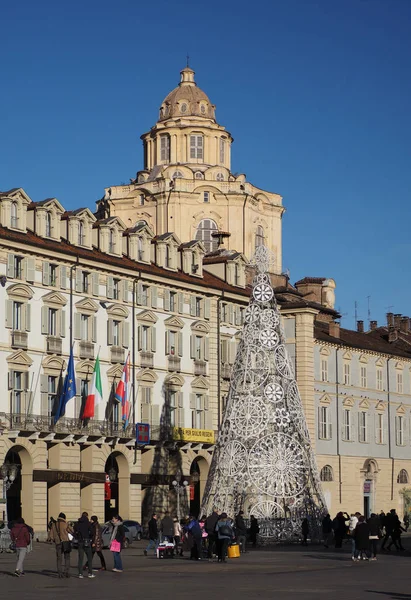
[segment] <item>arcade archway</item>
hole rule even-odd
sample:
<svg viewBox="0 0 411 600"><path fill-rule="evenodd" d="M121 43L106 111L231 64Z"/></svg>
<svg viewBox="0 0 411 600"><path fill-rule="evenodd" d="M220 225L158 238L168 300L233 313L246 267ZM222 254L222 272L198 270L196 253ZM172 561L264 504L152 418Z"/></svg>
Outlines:
<svg viewBox="0 0 411 600"><path fill-rule="evenodd" d="M126 458L122 453L114 451L108 457L105 464L106 481L105 486L105 521L109 520L118 513L124 518L128 518L129 506L130 480L130 472L128 462Z"/></svg>
<svg viewBox="0 0 411 600"><path fill-rule="evenodd" d="M17 469L15 478L6 493L7 513L9 522L13 522L18 518L23 517L28 524L32 524L33 520L33 466L31 457L29 453L24 447L16 445L10 448L5 457L5 464L9 464L16 465Z"/></svg>
<svg viewBox="0 0 411 600"><path fill-rule="evenodd" d="M209 469L209 465L206 459L202 457L198 457L192 461L190 469L190 476L191 480L190 487L190 514L191 514L197 517L201 517L200 512L201 504L208 475Z"/></svg>

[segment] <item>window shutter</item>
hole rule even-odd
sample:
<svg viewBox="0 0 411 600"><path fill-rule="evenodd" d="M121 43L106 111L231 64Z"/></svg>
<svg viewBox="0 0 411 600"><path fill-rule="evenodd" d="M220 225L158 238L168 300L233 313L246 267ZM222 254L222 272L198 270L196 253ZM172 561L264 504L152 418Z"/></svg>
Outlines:
<svg viewBox="0 0 411 600"><path fill-rule="evenodd" d="M160 415L159 406L157 405L148 405L151 409L151 426L154 427L158 427L160 424Z"/></svg>
<svg viewBox="0 0 411 600"><path fill-rule="evenodd" d="M92 316L91 318L92 330L91 340L92 342L96 342L97 336L97 318L96 316Z"/></svg>
<svg viewBox="0 0 411 600"><path fill-rule="evenodd" d="M204 318L206 319L210 319L210 299L206 298L204 301Z"/></svg>
<svg viewBox="0 0 411 600"><path fill-rule="evenodd" d="M31 305L27 303L27 304L24 305L25 315L25 330L28 332L32 331L31 330Z"/></svg>
<svg viewBox="0 0 411 600"><path fill-rule="evenodd" d="M7 328L12 328L13 322L13 301L8 299L5 300L6 304L5 311L6 315L5 326Z"/></svg>
<svg viewBox="0 0 411 600"><path fill-rule="evenodd" d="M180 332L178 332L178 356L182 357L183 355L183 334L180 330Z"/></svg>
<svg viewBox="0 0 411 600"><path fill-rule="evenodd" d="M237 344L235 340L233 340L229 342L229 364L234 364L236 356L237 348Z"/></svg>
<svg viewBox="0 0 411 600"><path fill-rule="evenodd" d="M179 292L178 295L178 311L181 315L184 311L184 294L181 292Z"/></svg>
<svg viewBox="0 0 411 600"><path fill-rule="evenodd" d="M208 410L206 410L204 414L204 425L205 429L210 430L214 429L213 428L213 424L212 420L213 414L212 416L212 411Z"/></svg>
<svg viewBox="0 0 411 600"><path fill-rule="evenodd" d="M42 281L43 285L49 286L50 284L50 263L45 261L42 266Z"/></svg>
<svg viewBox="0 0 411 600"><path fill-rule="evenodd" d="M26 391L29 389L30 385L30 374L27 370L27 372L23 373L23 382L24 390Z"/></svg>
<svg viewBox="0 0 411 600"><path fill-rule="evenodd" d="M32 282L36 281L35 280L35 259L31 257L27 257L29 258L26 258L26 277L27 281Z"/></svg>
<svg viewBox="0 0 411 600"><path fill-rule="evenodd" d="M46 375L41 375L40 378L40 392L43 393L48 393L48 376Z"/></svg>
<svg viewBox="0 0 411 600"><path fill-rule="evenodd" d="M332 438L332 422L330 412L330 408L328 407L326 411L327 427L327 431L328 439L331 440Z"/></svg>
<svg viewBox="0 0 411 600"><path fill-rule="evenodd" d="M151 289L151 304L152 308L157 308L157 288L156 286L152 286Z"/></svg>
<svg viewBox="0 0 411 600"><path fill-rule="evenodd" d="M203 338L204 344L204 360L208 361L209 359L209 339L210 338L207 337Z"/></svg>
<svg viewBox="0 0 411 600"><path fill-rule="evenodd" d="M170 291L168 290L164 290L164 310L170 311Z"/></svg>
<svg viewBox="0 0 411 600"><path fill-rule="evenodd" d="M196 394L192 393L190 393L190 408L191 410L195 410L196 408Z"/></svg>
<svg viewBox="0 0 411 600"><path fill-rule="evenodd" d="M237 326L240 326L241 324L241 313L240 308L241 307L237 306L235 308L235 322Z"/></svg>
<svg viewBox="0 0 411 600"><path fill-rule="evenodd" d="M137 332L138 342L137 347L138 345L138 351L141 351L142 349L142 325L138 326Z"/></svg>
<svg viewBox="0 0 411 600"><path fill-rule="evenodd" d="M76 279L75 288L76 292L81 293L82 291L82 270L77 268L76 271Z"/></svg>
<svg viewBox="0 0 411 600"><path fill-rule="evenodd" d="M47 335L49 333L48 328L48 316L49 308L46 306L42 306L41 309L41 332L43 335Z"/></svg>
<svg viewBox="0 0 411 600"><path fill-rule="evenodd" d="M151 352L156 352L156 330L154 327L150 327L149 332L150 332L150 336Z"/></svg>
<svg viewBox="0 0 411 600"><path fill-rule="evenodd" d="M140 305L142 304L143 290L143 284L139 281L137 284L137 298L136 302L139 306Z"/></svg>
<svg viewBox="0 0 411 600"><path fill-rule="evenodd" d="M223 339L225 340L221 340L220 347L220 362L225 365L228 361L228 340Z"/></svg>
<svg viewBox="0 0 411 600"><path fill-rule="evenodd" d="M97 273L92 273L92 295L95 296L99 296L99 274Z"/></svg>
<svg viewBox="0 0 411 600"><path fill-rule="evenodd" d="M195 358L195 336L193 333L190 338L190 358L193 359Z"/></svg>
<svg viewBox="0 0 411 600"><path fill-rule="evenodd" d="M183 428L184 428L185 422L185 413L184 408L180 408L178 409L177 410L177 421L178 427Z"/></svg>
<svg viewBox="0 0 411 600"><path fill-rule="evenodd" d="M231 303L229 306L228 304L228 320L230 324L234 325L235 323L234 311L234 307Z"/></svg>
<svg viewBox="0 0 411 600"><path fill-rule="evenodd" d="M123 324L123 329L122 333L123 333L122 339L122 343L123 347L127 348L129 347L130 339L130 324L128 321L124 321Z"/></svg>
<svg viewBox="0 0 411 600"><path fill-rule="evenodd" d="M41 397L41 415L46 416L48 416L48 393L43 392L42 391L40 395Z"/></svg>
<svg viewBox="0 0 411 600"><path fill-rule="evenodd" d="M141 406L141 418L143 423L150 423L151 425L151 405L143 402Z"/></svg>
<svg viewBox="0 0 411 600"><path fill-rule="evenodd" d="M400 445L400 434L399 425L400 423L399 418L397 415L395 418L396 440L396 445Z"/></svg>
<svg viewBox="0 0 411 600"><path fill-rule="evenodd" d="M128 280L122 280L121 284L122 290L122 300L125 302L129 302L129 284Z"/></svg>
<svg viewBox="0 0 411 600"><path fill-rule="evenodd" d="M191 316L195 316L196 314L196 300L195 296L190 296L190 314Z"/></svg>
<svg viewBox="0 0 411 600"><path fill-rule="evenodd" d="M113 299L114 295L114 278L111 276L107 276L106 291L106 295L108 299Z"/></svg>
<svg viewBox="0 0 411 600"><path fill-rule="evenodd" d="M169 333L167 330L165 333L165 354L168 355L170 354L169 343Z"/></svg>
<svg viewBox="0 0 411 600"><path fill-rule="evenodd" d="M74 338L78 340L80 339L81 335L81 320L80 313L76 313L78 312L74 313Z"/></svg>
<svg viewBox="0 0 411 600"><path fill-rule="evenodd" d="M13 390L14 386L14 371L9 371L8 374L8 390Z"/></svg>
<svg viewBox="0 0 411 600"><path fill-rule="evenodd" d="M7 277L10 278L14 278L15 276L15 268L14 263L15 259L15 255L9 253L7 259Z"/></svg>
<svg viewBox="0 0 411 600"><path fill-rule="evenodd" d="M108 319L107 324L107 345L110 345L110 347L113 343L113 321L112 319Z"/></svg>
<svg viewBox="0 0 411 600"><path fill-rule="evenodd" d="M317 418L317 424L318 438L320 439L322 438L321 425L321 407L318 407L317 410L318 417Z"/></svg>
<svg viewBox="0 0 411 600"><path fill-rule="evenodd" d="M66 289L67 287L67 267L65 266L61 266L60 269L60 285L62 289Z"/></svg>
<svg viewBox="0 0 411 600"><path fill-rule="evenodd" d="M66 312L65 310L61 310L59 311L60 319L60 335L61 337L65 337L66 335Z"/></svg>

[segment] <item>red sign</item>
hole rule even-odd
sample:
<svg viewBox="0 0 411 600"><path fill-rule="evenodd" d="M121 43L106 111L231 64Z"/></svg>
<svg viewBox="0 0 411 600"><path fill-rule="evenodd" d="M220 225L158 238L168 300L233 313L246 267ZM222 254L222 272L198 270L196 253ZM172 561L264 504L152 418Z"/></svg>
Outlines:
<svg viewBox="0 0 411 600"><path fill-rule="evenodd" d="M110 480L108 474L105 475L104 494L104 499L106 500L110 500L111 498L111 485Z"/></svg>
<svg viewBox="0 0 411 600"><path fill-rule="evenodd" d="M190 501L193 501L195 498L195 486L191 485L189 486L190 488Z"/></svg>

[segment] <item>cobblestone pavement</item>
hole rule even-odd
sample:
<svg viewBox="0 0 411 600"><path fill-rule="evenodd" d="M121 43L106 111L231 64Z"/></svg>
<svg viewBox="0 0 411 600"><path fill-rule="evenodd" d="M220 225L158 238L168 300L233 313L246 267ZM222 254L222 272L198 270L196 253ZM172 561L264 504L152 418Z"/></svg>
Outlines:
<svg viewBox="0 0 411 600"><path fill-rule="evenodd" d="M14 554L0 554L0 598L17 598L27 600L78 597L89 600L110 598L125 600L138 597L148 600L162 598L175 598L179 600L230 600L257 599L312 600L316 599L349 600L411 600L411 553L386 553L379 556L378 561L352 563L347 545L342 551L330 550L315 546L301 547L276 547L251 551L237 559L232 559L226 564L211 563L207 561L195 562L186 559L158 560L151 556L143 557L143 541L122 552L124 571L121 575L110 571L96 573L96 578L79 580L76 576L77 551L73 551L71 557L71 578L67 580L58 580L55 570L55 555L53 546L42 543L35 543L33 552L28 555L25 564L26 576L19 578L13 577L16 558ZM112 567L112 559L109 551L105 551L108 567ZM95 556L95 566L99 566L99 559Z"/></svg>

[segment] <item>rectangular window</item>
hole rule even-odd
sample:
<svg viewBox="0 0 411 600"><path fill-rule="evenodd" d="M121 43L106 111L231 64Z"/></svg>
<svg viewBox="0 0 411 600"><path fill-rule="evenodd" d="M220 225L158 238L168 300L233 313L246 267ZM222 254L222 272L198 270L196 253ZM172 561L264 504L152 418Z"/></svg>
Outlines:
<svg viewBox="0 0 411 600"><path fill-rule="evenodd" d="M346 441L351 441L352 437L351 424L351 411L348 409L344 409L343 412L343 439Z"/></svg>
<svg viewBox="0 0 411 600"><path fill-rule="evenodd" d="M397 393L402 394L403 392L403 376L402 372L398 372L397 375L396 380L397 378Z"/></svg>
<svg viewBox="0 0 411 600"><path fill-rule="evenodd" d="M383 371L381 368L377 368L376 374L377 390L382 391L383 389Z"/></svg>
<svg viewBox="0 0 411 600"><path fill-rule="evenodd" d="M170 292L170 311L172 312L176 312L177 310L177 293L175 292Z"/></svg>
<svg viewBox="0 0 411 600"><path fill-rule="evenodd" d="M169 424L172 428L177 426L176 420L177 406L177 392L173 391L169 391L168 393L168 397L169 419Z"/></svg>
<svg viewBox="0 0 411 600"><path fill-rule="evenodd" d="M192 413L192 427L195 429L204 429L204 402L202 394L195 394L195 407Z"/></svg>
<svg viewBox="0 0 411 600"><path fill-rule="evenodd" d="M143 236L139 236L137 240L138 246L138 259L139 261L143 261L144 259L144 241L142 237Z"/></svg>
<svg viewBox="0 0 411 600"><path fill-rule="evenodd" d="M344 363L344 385L350 385L350 364L348 363Z"/></svg>
<svg viewBox="0 0 411 600"><path fill-rule="evenodd" d="M171 268L171 257L170 246L167 244L166 243L165 250L165 264L166 268Z"/></svg>
<svg viewBox="0 0 411 600"><path fill-rule="evenodd" d="M321 362L321 381L325 382L328 381L328 360L326 359L322 359Z"/></svg>
<svg viewBox="0 0 411 600"><path fill-rule="evenodd" d="M143 325L141 328L141 350L144 352L149 352L151 349L149 343L149 326Z"/></svg>
<svg viewBox="0 0 411 600"><path fill-rule="evenodd" d="M113 279L113 299L115 300L119 300L120 298L120 280L118 279Z"/></svg>
<svg viewBox="0 0 411 600"><path fill-rule="evenodd" d="M202 315L202 298L198 297L196 297L195 300L195 316L197 317L201 317Z"/></svg>
<svg viewBox="0 0 411 600"><path fill-rule="evenodd" d="M220 161L218 161L222 164L224 164L225 158L225 140L222 138L220 138L220 149L219 147L220 153L220 157L219 155Z"/></svg>
<svg viewBox="0 0 411 600"><path fill-rule="evenodd" d="M203 199L204 203L209 203L209 192L207 191L206 190L203 194Z"/></svg>
<svg viewBox="0 0 411 600"><path fill-rule="evenodd" d="M14 258L14 277L19 280L23 279L23 270L24 260L22 257L16 256Z"/></svg>
<svg viewBox="0 0 411 600"><path fill-rule="evenodd" d="M53 411L55 401L57 392L57 376L48 376L47 381L47 390L48 394L47 399L47 416L51 416Z"/></svg>
<svg viewBox="0 0 411 600"><path fill-rule="evenodd" d="M203 136L201 135L191 135L190 138L190 158L193 159L203 159Z"/></svg>
<svg viewBox="0 0 411 600"><path fill-rule="evenodd" d="M90 318L88 315L82 314L80 316L80 340L85 341L89 341L90 337Z"/></svg>
<svg viewBox="0 0 411 600"><path fill-rule="evenodd" d="M50 264L50 286L56 287L57 286L58 278L58 266L54 264Z"/></svg>
<svg viewBox="0 0 411 600"><path fill-rule="evenodd" d="M89 273L84 271L82 271L81 288L82 293L88 293L89 287Z"/></svg>
<svg viewBox="0 0 411 600"><path fill-rule="evenodd" d="M15 331L23 331L23 324L22 320L23 308L23 304L20 302L13 301L13 314L12 329Z"/></svg>
<svg viewBox="0 0 411 600"><path fill-rule="evenodd" d="M234 284L235 286L239 286L240 284L240 268L238 264L236 263L235 262L234 269Z"/></svg>
<svg viewBox="0 0 411 600"><path fill-rule="evenodd" d="M176 332L172 331L168 331L169 354L172 355L176 355L177 353L176 346L177 336Z"/></svg>
<svg viewBox="0 0 411 600"><path fill-rule="evenodd" d="M202 337L198 336L195 336L195 359L197 360L201 360L202 358Z"/></svg>
<svg viewBox="0 0 411 600"><path fill-rule="evenodd" d="M113 326L112 330L113 334L113 345L116 346L120 346L121 344L121 322L117 320L113 320Z"/></svg>
<svg viewBox="0 0 411 600"><path fill-rule="evenodd" d="M58 315L57 309L49 308L48 311L48 335L52 336L56 336L58 335L57 326L57 313Z"/></svg>
<svg viewBox="0 0 411 600"><path fill-rule="evenodd" d="M366 366L361 366L360 373L360 385L362 388L366 388L367 386L367 370Z"/></svg>
<svg viewBox="0 0 411 600"><path fill-rule="evenodd" d="M404 417L397 414L396 419L396 443L399 447L404 445Z"/></svg>
<svg viewBox="0 0 411 600"><path fill-rule="evenodd" d="M368 441L367 438L367 414L364 410L359 413L359 441L365 443Z"/></svg>
<svg viewBox="0 0 411 600"><path fill-rule="evenodd" d="M376 416L376 443L379 444L383 444L384 442L384 415L381 413L377 413Z"/></svg>
<svg viewBox="0 0 411 600"><path fill-rule="evenodd" d="M170 158L170 139L169 135L161 135L160 138L160 160L163 161L169 162Z"/></svg>
<svg viewBox="0 0 411 600"><path fill-rule="evenodd" d="M228 307L226 303L222 303L221 306L221 321L225 323L226 321L227 323L228 311Z"/></svg>
<svg viewBox="0 0 411 600"><path fill-rule="evenodd" d="M13 374L13 382L12 380L13 385L12 404L12 411L14 415L20 415L23 411L23 395L24 393L23 388L24 374L18 371L14 371Z"/></svg>
<svg viewBox="0 0 411 600"><path fill-rule="evenodd" d="M141 297L141 303L146 306L148 306L149 292L149 286L145 285L143 285L141 289L142 290Z"/></svg>
<svg viewBox="0 0 411 600"><path fill-rule="evenodd" d="M321 406L319 409L319 438L324 440L331 439L331 428L330 415L330 411L328 406Z"/></svg>

